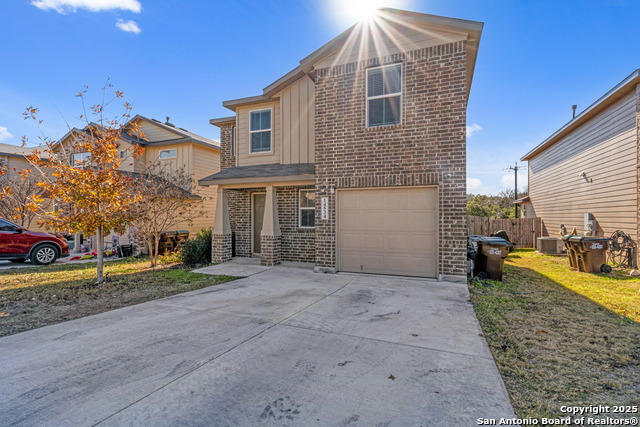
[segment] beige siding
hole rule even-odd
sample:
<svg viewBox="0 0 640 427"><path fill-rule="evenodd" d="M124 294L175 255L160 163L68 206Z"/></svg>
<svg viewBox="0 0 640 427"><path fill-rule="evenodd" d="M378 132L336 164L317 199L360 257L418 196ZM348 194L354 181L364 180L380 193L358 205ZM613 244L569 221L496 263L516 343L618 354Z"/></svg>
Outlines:
<svg viewBox="0 0 640 427"><path fill-rule="evenodd" d="M194 183L196 186L198 180L211 175L220 171L220 156L219 151L205 148L197 145L193 145L193 173ZM216 206L217 186L209 186L207 187L197 186L194 191L199 195L205 198L203 205L203 209L207 214L196 219L190 227L186 227L193 235L198 229L213 227Z"/></svg>
<svg viewBox="0 0 640 427"><path fill-rule="evenodd" d="M281 159L281 124L280 103L278 99L277 101L261 104L253 105L249 107L238 108L237 113L237 120L238 166L242 166L275 163L280 163ZM249 123L251 111L266 109L268 108L272 109L272 151L268 153L249 153L250 131Z"/></svg>
<svg viewBox="0 0 640 427"><path fill-rule="evenodd" d="M183 166L187 171L191 171L193 166L192 163L192 148L193 144L188 144L184 143L175 145L150 146L146 147L145 154L146 161L153 164L153 163L157 162L164 168L175 171ZM167 159L159 159L159 155L160 151L171 150L176 149L176 157Z"/></svg>
<svg viewBox="0 0 640 427"><path fill-rule="evenodd" d="M164 129L159 126L155 124L150 123L145 120L139 120L140 130L144 133L144 137L151 142L157 141L161 141L184 138L183 136L177 133Z"/></svg>
<svg viewBox="0 0 640 427"><path fill-rule="evenodd" d="M636 235L637 188L636 175L637 160L636 147L636 98L634 93L624 98L542 153L529 161L529 193L535 214L542 218L550 235L557 235L561 222L570 230L575 226L580 234L584 231L584 213L592 213L598 224L597 236L607 236L619 228L632 235ZM582 172L586 172L586 179L580 176Z"/></svg>
<svg viewBox="0 0 640 427"><path fill-rule="evenodd" d="M315 65L316 69L355 62L373 58L382 57L402 52L407 52L428 47L440 45L467 39L467 35L442 31L415 29L404 27L399 28L392 25L385 25L385 31L375 27L372 32L364 32L365 44L361 47L361 35L345 45L344 48Z"/></svg>
<svg viewBox="0 0 640 427"><path fill-rule="evenodd" d="M280 97L282 124L282 156L281 163L285 164L298 163L314 163L315 117L315 85L311 79L305 76L281 92Z"/></svg>

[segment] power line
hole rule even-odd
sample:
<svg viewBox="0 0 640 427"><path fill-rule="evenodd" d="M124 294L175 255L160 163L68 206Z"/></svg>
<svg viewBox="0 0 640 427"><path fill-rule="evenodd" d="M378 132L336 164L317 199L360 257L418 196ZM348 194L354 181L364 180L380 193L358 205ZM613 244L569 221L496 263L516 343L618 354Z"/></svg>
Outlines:
<svg viewBox="0 0 640 427"><path fill-rule="evenodd" d="M515 199L513 200L518 200L518 189L517 182L518 170L522 170L526 168L523 166L519 166L517 162L515 162L515 166L510 166L505 169L506 170L510 170L515 172L515 190L514 195ZM515 218L518 218L518 204L515 204Z"/></svg>

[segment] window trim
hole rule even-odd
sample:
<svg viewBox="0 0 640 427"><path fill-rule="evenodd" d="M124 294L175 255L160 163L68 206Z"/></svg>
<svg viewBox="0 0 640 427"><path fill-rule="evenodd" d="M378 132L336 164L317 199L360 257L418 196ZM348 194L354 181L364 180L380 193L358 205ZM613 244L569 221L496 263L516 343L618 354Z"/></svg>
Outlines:
<svg viewBox="0 0 640 427"><path fill-rule="evenodd" d="M177 156L177 151L174 147L174 149L164 149L159 151L158 154L158 159L161 160L166 160L175 159ZM161 157L161 153L164 152L170 152L173 151L173 156L167 157Z"/></svg>
<svg viewBox="0 0 640 427"><path fill-rule="evenodd" d="M235 157L237 152L237 141L236 126L233 126L232 129L232 157Z"/></svg>
<svg viewBox="0 0 640 427"><path fill-rule="evenodd" d="M315 188L306 188L304 189L299 189L298 196L298 228L305 229L315 229L315 226L302 226L302 219L301 210L314 210L314 218L316 209L315 203L313 207L301 207L301 192L314 192L314 196L316 191ZM315 223L315 218L314 220L314 225Z"/></svg>
<svg viewBox="0 0 640 427"><path fill-rule="evenodd" d="M81 164L85 161L86 158L91 158L91 153L87 151L83 152L77 153L72 153L72 159L73 167L82 167L85 165ZM80 163L77 163L75 157L76 155L81 156L83 157L77 161Z"/></svg>
<svg viewBox="0 0 640 427"><path fill-rule="evenodd" d="M249 154L261 155L273 153L273 141L274 137L273 132L273 122L274 118L273 114L273 110L270 106L269 108L265 108L254 110L249 110ZM251 136L254 133L270 131L270 151L252 151ZM266 110L270 111L270 125L269 129L264 129L253 131L251 129L251 117L252 113L257 112L268 111Z"/></svg>
<svg viewBox="0 0 640 427"><path fill-rule="evenodd" d="M366 69L365 90L365 102L366 106L365 111L365 116L366 128L372 128L372 129L391 126L403 125L403 96L404 84L403 63L401 62L394 63L370 67ZM400 91L392 94L381 95L369 97L368 92L369 71L380 68L386 68L400 65L401 86ZM369 123L369 101L372 100L386 98L396 97L400 96L400 119L398 123L391 124L371 125Z"/></svg>

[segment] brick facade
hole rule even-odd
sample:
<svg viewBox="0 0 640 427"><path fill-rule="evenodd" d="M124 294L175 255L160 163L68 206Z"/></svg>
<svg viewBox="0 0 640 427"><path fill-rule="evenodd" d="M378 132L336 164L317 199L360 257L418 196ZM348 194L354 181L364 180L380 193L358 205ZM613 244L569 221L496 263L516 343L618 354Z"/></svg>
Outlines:
<svg viewBox="0 0 640 427"><path fill-rule="evenodd" d="M225 262L231 260L232 258L231 246L232 242L231 243L232 236L229 234L220 235L212 234L212 262L217 263Z"/></svg>
<svg viewBox="0 0 640 427"><path fill-rule="evenodd" d="M298 228L298 189L313 188L313 186L296 187L290 186L288 187L275 187L276 193L281 234L278 250L282 253L279 260L299 262L314 262L316 254L315 245L315 230ZM229 216L230 225L235 237L235 248L236 256L245 257L252 256L251 250L252 242L251 198L253 193L266 191L266 188L259 188L238 189L228 190ZM267 252L263 246L263 253ZM263 237L261 244L265 243Z"/></svg>
<svg viewBox="0 0 640 427"><path fill-rule="evenodd" d="M318 70L315 84L316 110L315 147L316 191L329 198L329 220L320 220L320 198L316 198L316 264L320 267L336 268L336 191L340 188L358 188L426 185L438 185L440 196L439 217L440 236L439 273L445 275L462 276L466 274L466 72L466 58L465 41L448 44L385 57ZM403 63L403 124L366 129L366 68L389 63Z"/></svg>
<svg viewBox="0 0 640 427"><path fill-rule="evenodd" d="M233 154L233 128L235 125L235 123L231 122L220 125L220 143L221 147L220 162L220 170L222 171L235 166L236 164L236 158Z"/></svg>
<svg viewBox="0 0 640 427"><path fill-rule="evenodd" d="M281 236L264 236L264 234L261 238L261 245L262 249L261 260L261 265L272 266L280 264L283 259L282 259Z"/></svg>

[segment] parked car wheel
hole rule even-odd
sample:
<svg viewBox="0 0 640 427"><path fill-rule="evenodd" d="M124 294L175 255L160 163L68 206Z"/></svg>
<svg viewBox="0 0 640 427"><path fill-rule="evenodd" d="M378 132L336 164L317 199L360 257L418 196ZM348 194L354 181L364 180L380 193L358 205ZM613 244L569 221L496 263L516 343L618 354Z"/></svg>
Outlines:
<svg viewBox="0 0 640 427"><path fill-rule="evenodd" d="M23 258L19 258L21 259L10 259L9 261L13 263L23 263L27 260Z"/></svg>
<svg viewBox="0 0 640 427"><path fill-rule="evenodd" d="M487 273L483 271L481 271L474 277L478 280L487 280L489 277Z"/></svg>
<svg viewBox="0 0 640 427"><path fill-rule="evenodd" d="M45 245L38 246L34 251L31 256L31 261L36 264L41 265L48 265L56 261L58 257L57 249L53 246L48 244L43 244Z"/></svg>

